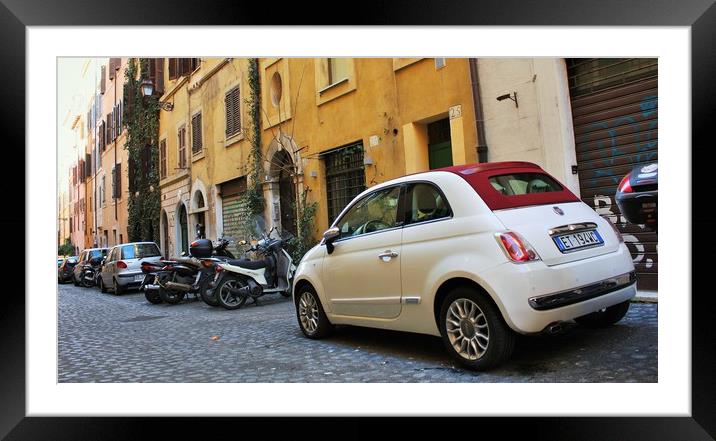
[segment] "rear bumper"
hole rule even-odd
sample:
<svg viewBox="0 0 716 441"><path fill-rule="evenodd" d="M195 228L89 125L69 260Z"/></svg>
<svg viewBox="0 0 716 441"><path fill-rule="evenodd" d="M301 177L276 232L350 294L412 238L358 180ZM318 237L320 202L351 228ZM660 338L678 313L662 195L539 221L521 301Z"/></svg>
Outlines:
<svg viewBox="0 0 716 441"><path fill-rule="evenodd" d="M636 282L629 276L634 270L632 258L626 246L622 243L617 251L610 253L560 265L548 266L539 261L520 265L505 263L496 267L484 276L484 281L508 324L515 331L524 334L538 333L555 322L567 321L625 301L636 295ZM618 281L618 276L628 276Z"/></svg>
<svg viewBox="0 0 716 441"><path fill-rule="evenodd" d="M120 273L116 275L117 283L123 287L130 286L139 286L144 280L145 273L138 271L133 271L131 272L126 272ZM135 280L135 276L142 276L141 280Z"/></svg>
<svg viewBox="0 0 716 441"><path fill-rule="evenodd" d="M636 283L636 276L634 271L619 276L613 277L581 287L552 294L529 298L528 301L532 308L539 311L544 311L566 306L592 299L612 292L621 290Z"/></svg>

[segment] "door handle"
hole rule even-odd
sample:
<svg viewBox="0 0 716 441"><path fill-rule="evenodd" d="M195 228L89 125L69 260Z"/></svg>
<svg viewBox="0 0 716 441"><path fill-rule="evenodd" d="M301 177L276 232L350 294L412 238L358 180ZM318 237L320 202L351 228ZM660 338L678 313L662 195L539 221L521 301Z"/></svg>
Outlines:
<svg viewBox="0 0 716 441"><path fill-rule="evenodd" d="M398 256L398 253L391 250L386 250L386 251L378 255L378 258L382 260L387 262L393 258Z"/></svg>

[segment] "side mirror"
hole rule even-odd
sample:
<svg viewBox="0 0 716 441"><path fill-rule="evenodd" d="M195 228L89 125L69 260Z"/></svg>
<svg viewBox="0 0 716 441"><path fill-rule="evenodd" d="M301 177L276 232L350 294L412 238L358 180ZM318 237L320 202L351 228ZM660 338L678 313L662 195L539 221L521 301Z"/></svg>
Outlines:
<svg viewBox="0 0 716 441"><path fill-rule="evenodd" d="M247 244L247 241L246 240L242 240L239 242L239 246L240 245L242 246Z"/></svg>
<svg viewBox="0 0 716 441"><path fill-rule="evenodd" d="M340 229L337 227L333 227L323 232L323 240L326 245L328 254L331 254L334 250L334 246L332 242L340 235Z"/></svg>

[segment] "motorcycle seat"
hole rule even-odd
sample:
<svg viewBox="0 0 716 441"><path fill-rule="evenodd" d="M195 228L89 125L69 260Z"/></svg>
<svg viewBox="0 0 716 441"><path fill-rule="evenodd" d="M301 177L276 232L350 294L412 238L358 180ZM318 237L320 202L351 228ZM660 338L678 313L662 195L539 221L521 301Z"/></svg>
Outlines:
<svg viewBox="0 0 716 441"><path fill-rule="evenodd" d="M248 259L227 259L226 263L233 266L237 266L242 268L255 270L268 267L268 262L266 259L253 261Z"/></svg>

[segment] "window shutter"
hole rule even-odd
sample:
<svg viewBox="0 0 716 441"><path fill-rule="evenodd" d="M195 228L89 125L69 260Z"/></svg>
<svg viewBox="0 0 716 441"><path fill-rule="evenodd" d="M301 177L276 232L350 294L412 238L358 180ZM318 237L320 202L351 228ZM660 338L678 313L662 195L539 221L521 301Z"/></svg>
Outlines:
<svg viewBox="0 0 716 441"><path fill-rule="evenodd" d="M117 199L121 199L121 163L116 164L116 178L117 182L116 187L116 192L117 196L116 197Z"/></svg>
<svg viewBox="0 0 716 441"><path fill-rule="evenodd" d="M233 91L228 93L225 97L226 117L226 135L227 137L233 134L234 127L233 126L233 101L232 94L233 96Z"/></svg>
<svg viewBox="0 0 716 441"><path fill-rule="evenodd" d="M105 131L105 121L101 121L99 125L99 127L97 135L97 141L102 151L104 151L106 147L104 135Z"/></svg>
<svg viewBox="0 0 716 441"><path fill-rule="evenodd" d="M101 68L101 74L100 89L100 93L103 94L105 93L106 85L106 66L103 65Z"/></svg>
<svg viewBox="0 0 716 441"><path fill-rule="evenodd" d="M168 61L168 75L170 80L174 80L174 79L178 78L177 58L169 58Z"/></svg>
<svg viewBox="0 0 716 441"><path fill-rule="evenodd" d="M192 118L192 154L196 154L202 150L202 146L201 119L201 112Z"/></svg>
<svg viewBox="0 0 716 441"><path fill-rule="evenodd" d="M114 58L110 58L109 61L109 70L108 74L109 80L113 80L115 76L115 70L114 68L115 60Z"/></svg>
<svg viewBox="0 0 716 441"><path fill-rule="evenodd" d="M113 166L112 169L112 198L115 199L116 199L116 166Z"/></svg>
<svg viewBox="0 0 716 441"><path fill-rule="evenodd" d="M155 80L154 85L156 93L160 96L164 94L164 62L165 62L164 58L156 58L155 61Z"/></svg>
<svg viewBox="0 0 716 441"><path fill-rule="evenodd" d="M117 105L117 120L118 134L119 136L122 132L122 128L123 116L122 111L123 113L123 103L121 100Z"/></svg>
<svg viewBox="0 0 716 441"><path fill-rule="evenodd" d="M167 169L166 146L166 140L162 140L160 143L159 157L160 165L160 178L165 178L167 175Z"/></svg>
<svg viewBox="0 0 716 441"><path fill-rule="evenodd" d="M234 92L233 96L234 116L234 124L233 122L235 133L238 133L241 129L241 123L240 100L240 89L237 87Z"/></svg>

